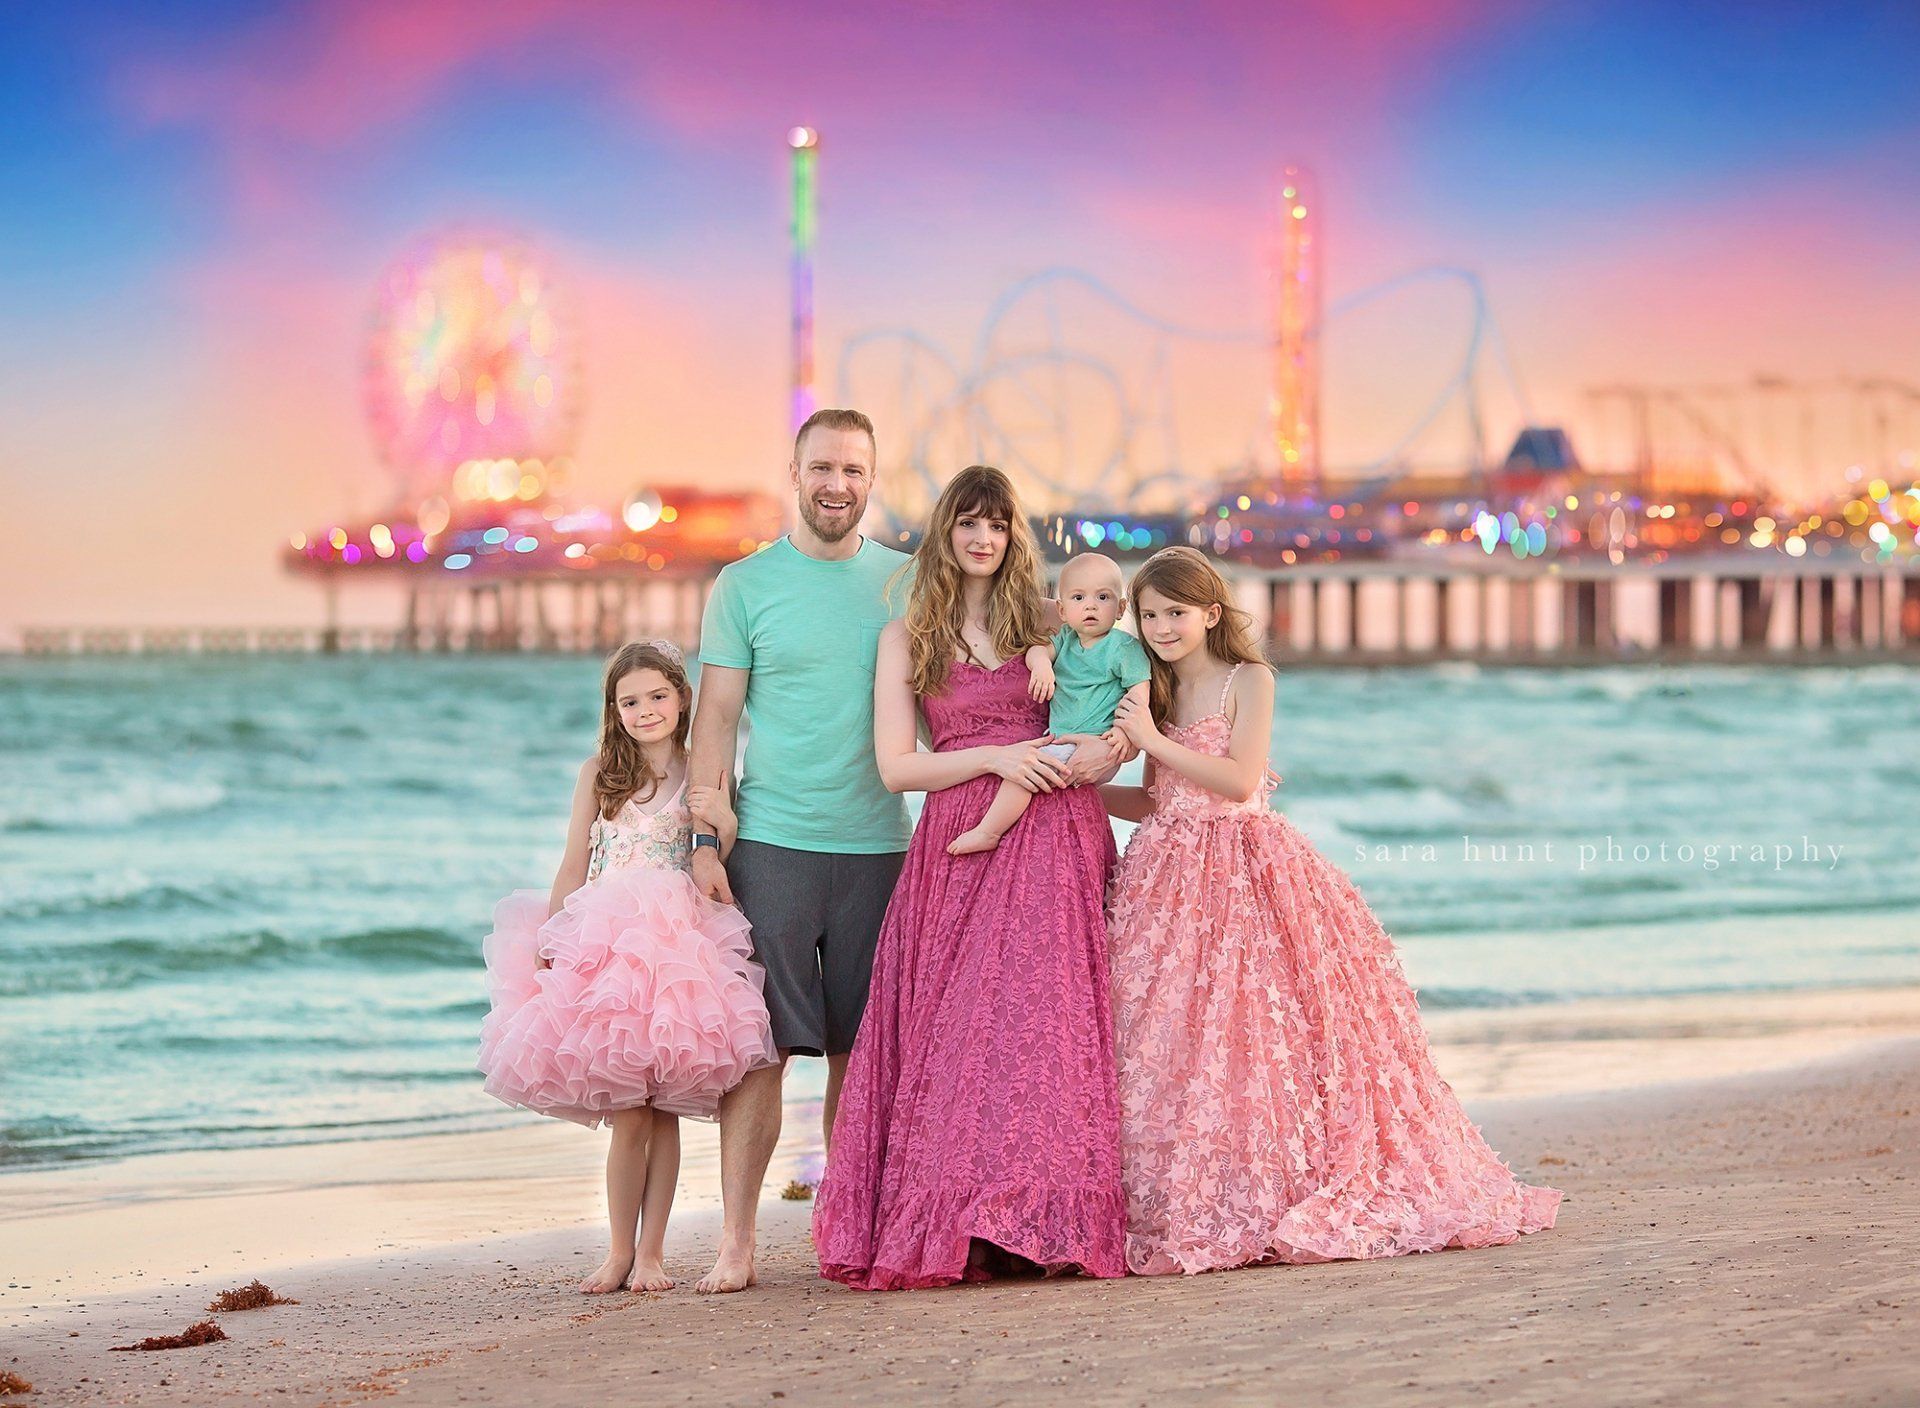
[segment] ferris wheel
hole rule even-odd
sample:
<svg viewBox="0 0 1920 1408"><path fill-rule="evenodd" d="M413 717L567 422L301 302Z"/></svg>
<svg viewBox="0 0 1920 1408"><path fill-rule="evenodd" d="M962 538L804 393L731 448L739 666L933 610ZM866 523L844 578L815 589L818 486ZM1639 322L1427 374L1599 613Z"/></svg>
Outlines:
<svg viewBox="0 0 1920 1408"><path fill-rule="evenodd" d="M577 340L547 270L524 244L506 237L445 235L420 240L383 272L365 346L364 397L372 438L403 496L411 500L441 492L460 465L476 462L546 462L570 450L581 407Z"/></svg>

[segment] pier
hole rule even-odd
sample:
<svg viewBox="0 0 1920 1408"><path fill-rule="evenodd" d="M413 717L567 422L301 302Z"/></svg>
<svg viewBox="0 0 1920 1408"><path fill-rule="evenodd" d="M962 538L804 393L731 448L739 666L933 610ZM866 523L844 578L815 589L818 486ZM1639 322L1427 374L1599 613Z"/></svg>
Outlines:
<svg viewBox="0 0 1920 1408"><path fill-rule="evenodd" d="M1884 566L1759 554L1614 564L1603 561L1511 562L1474 553L1308 564L1274 570L1223 564L1278 664L1295 667L1416 665L1452 659L1535 667L1650 663L1824 664L1881 660L1920 662L1920 561L1901 558ZM553 581L520 578L408 589L399 624L387 628L339 624L336 595L329 590L326 622L308 627L28 628L20 647L27 656L546 652L603 654L629 638L659 636L693 647L712 577L689 575Z"/></svg>
<svg viewBox="0 0 1920 1408"><path fill-rule="evenodd" d="M1236 573L1242 604L1254 613L1275 663L1293 665L1402 665L1448 660L1555 666L1704 662L1780 664L1920 660L1920 563L1901 561L1885 565L1753 555L1654 563L1458 561L1430 566L1406 560L1306 565L1281 572Z"/></svg>
<svg viewBox="0 0 1920 1408"><path fill-rule="evenodd" d="M547 581L526 578L406 588L399 625L382 627L340 623L338 587L327 584L324 622L313 626L28 628L22 631L21 653L30 656L115 655L201 655L381 653L508 653L531 652L605 654L629 639L660 637L689 648L697 642L711 575L648 576Z"/></svg>

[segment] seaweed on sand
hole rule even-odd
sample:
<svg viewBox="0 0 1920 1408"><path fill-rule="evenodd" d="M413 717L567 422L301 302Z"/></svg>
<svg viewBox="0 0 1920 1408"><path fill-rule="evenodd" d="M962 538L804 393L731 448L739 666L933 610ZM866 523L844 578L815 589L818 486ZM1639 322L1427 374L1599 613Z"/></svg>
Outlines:
<svg viewBox="0 0 1920 1408"><path fill-rule="evenodd" d="M224 1331L212 1319L196 1322L181 1334L149 1337L133 1344L111 1347L115 1352L164 1350L199 1346L228 1339Z"/></svg>
<svg viewBox="0 0 1920 1408"><path fill-rule="evenodd" d="M223 1313L236 1312L278 1305L294 1305L300 1303L296 1300L278 1295L256 1278L245 1286L221 1292L207 1308L210 1312Z"/></svg>

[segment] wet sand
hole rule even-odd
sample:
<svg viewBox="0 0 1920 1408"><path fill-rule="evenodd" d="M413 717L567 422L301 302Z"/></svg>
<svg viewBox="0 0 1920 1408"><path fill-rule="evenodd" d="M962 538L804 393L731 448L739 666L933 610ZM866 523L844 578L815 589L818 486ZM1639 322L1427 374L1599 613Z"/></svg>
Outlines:
<svg viewBox="0 0 1920 1408"><path fill-rule="evenodd" d="M582 1298L569 1288L599 1258L598 1136L544 1122L495 1134L150 1159L0 1179L1 1365L37 1384L27 1403L359 1403L793 1402L1310 1401L1321 1403L1914 1403L1920 1386L1920 1275L1910 1251L1920 1207L1920 992L1901 991L1593 1004L1433 1017L1441 1065L1516 1172L1567 1190L1558 1228L1500 1249L1169 1280L1014 1282L915 1294L860 1295L818 1280L806 1236L807 1203L767 1202L759 1289L715 1300L690 1293L711 1249L715 1217L692 1203L675 1224L669 1267L685 1284L665 1295ZM232 1339L199 1349L120 1355L108 1346L186 1328L217 1290L257 1276L303 1304L218 1317ZM687 1184L711 1192L710 1130L690 1128ZM804 1166L814 1131L789 1125L782 1164Z"/></svg>

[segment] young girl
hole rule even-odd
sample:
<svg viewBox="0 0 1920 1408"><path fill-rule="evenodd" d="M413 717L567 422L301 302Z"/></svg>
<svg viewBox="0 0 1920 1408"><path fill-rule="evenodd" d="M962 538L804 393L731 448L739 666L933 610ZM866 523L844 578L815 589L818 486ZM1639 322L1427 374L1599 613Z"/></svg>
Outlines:
<svg viewBox="0 0 1920 1408"><path fill-rule="evenodd" d="M1133 578L1132 602L1153 666L1149 707L1122 705L1117 724L1147 756L1146 786L1103 788L1111 813L1141 822L1117 870L1109 906L1130 1270L1139 1273L1197 1272L1263 1262L1306 1262L1498 1244L1553 1225L1561 1193L1520 1183L1485 1142L1433 1065L1415 1001L1389 937L1347 877L1267 802L1274 679L1218 571L1199 553L1183 546L1156 553Z"/></svg>
<svg viewBox="0 0 1920 1408"><path fill-rule="evenodd" d="M678 1115L712 1119L720 1096L753 1067L778 1063L763 997L764 972L750 961L749 924L738 909L706 899L688 877L691 820L696 817L716 831L726 852L735 837L734 817L724 790L687 786L687 747L692 699L681 652L666 641L624 645L605 666L599 751L579 769L566 848L551 894L518 890L500 902L484 946L493 1009L482 1022L479 1064L488 1092L511 1104L587 1125L612 1125L606 1175L612 1244L606 1261L579 1285L582 1292L671 1289L661 1256L679 1163Z"/></svg>

